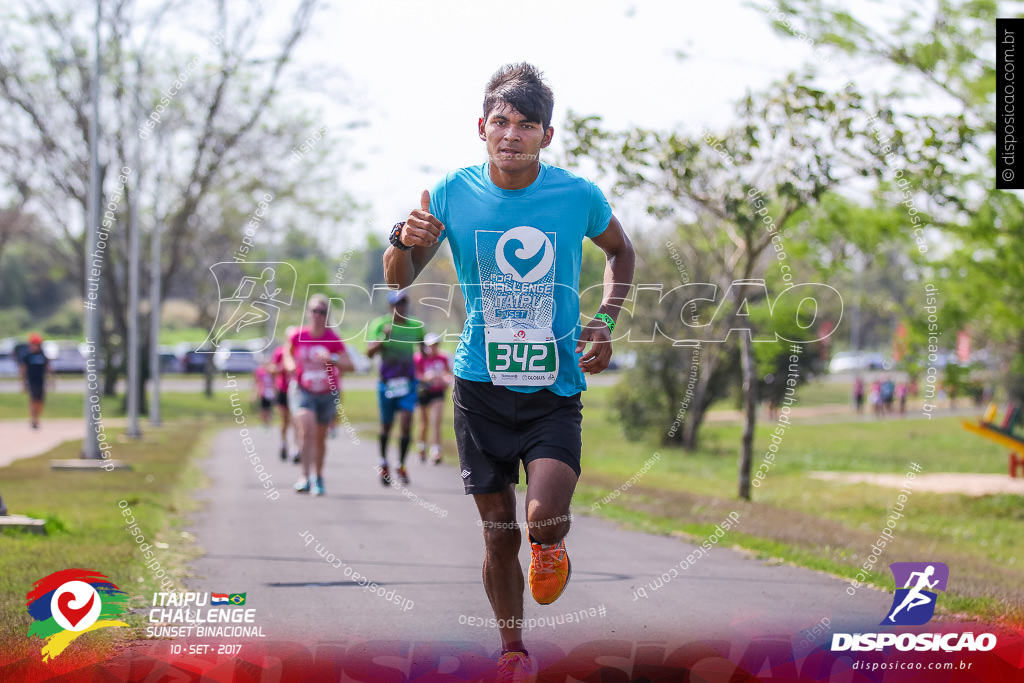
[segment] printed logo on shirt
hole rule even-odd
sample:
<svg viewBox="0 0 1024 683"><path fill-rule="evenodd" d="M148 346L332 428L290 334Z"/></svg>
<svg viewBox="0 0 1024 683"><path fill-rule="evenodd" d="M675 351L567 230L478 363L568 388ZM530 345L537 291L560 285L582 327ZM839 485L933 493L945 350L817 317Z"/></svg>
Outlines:
<svg viewBox="0 0 1024 683"><path fill-rule="evenodd" d="M552 324L556 243L556 233L547 233L530 226L519 226L506 231L476 231L477 256L484 306L484 322L489 327L549 328Z"/></svg>

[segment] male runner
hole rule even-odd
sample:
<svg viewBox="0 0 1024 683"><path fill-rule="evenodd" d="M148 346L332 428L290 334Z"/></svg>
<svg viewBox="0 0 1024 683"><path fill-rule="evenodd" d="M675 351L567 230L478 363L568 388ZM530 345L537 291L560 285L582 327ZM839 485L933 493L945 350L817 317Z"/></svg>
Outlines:
<svg viewBox="0 0 1024 683"><path fill-rule="evenodd" d="M438 250L441 241L448 239L466 303L467 318L455 358L453 394L456 438L466 493L473 495L485 530L484 586L499 626L503 653L498 665L503 676L520 677L532 667L521 634L524 582L517 556L522 537L516 525L515 489L521 460L527 474L526 515L532 552L529 583L535 601L549 605L562 594L571 573L563 539L569 530L569 507L580 472L583 372L594 374L606 369L612 354L610 333L632 280L635 252L603 195L593 183L539 161L540 150L551 144L553 96L536 67L519 63L499 68L487 86L477 134L486 144L488 163L451 172L421 197L421 207L392 229L391 246L384 254L385 276L389 284L407 288ZM582 242L587 236L606 253L603 302L593 320L581 329L578 292Z"/></svg>
<svg viewBox="0 0 1024 683"><path fill-rule="evenodd" d="M398 477L401 484L409 484L409 479L405 463L411 439L413 413L417 400L417 385L414 355L419 345L424 339L423 323L408 316L408 298L403 290L388 292L389 314L376 319L371 323L369 333L371 341L367 346L367 357L381 355L378 401L381 425L379 434L381 479L382 485L389 486L391 482L387 458L387 447L396 411L399 413L400 424Z"/></svg>
<svg viewBox="0 0 1024 683"><path fill-rule="evenodd" d="M28 340L29 348L26 354L21 358L19 367L24 389L29 395L30 424L33 429L38 429L40 418L45 400L46 384L54 385L54 376L52 366L42 350L42 337L36 333L32 333Z"/></svg>

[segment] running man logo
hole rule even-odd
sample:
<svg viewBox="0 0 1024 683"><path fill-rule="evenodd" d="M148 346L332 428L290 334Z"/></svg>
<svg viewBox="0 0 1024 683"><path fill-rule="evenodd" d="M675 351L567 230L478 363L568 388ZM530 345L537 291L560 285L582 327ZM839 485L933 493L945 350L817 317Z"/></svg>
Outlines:
<svg viewBox="0 0 1024 683"><path fill-rule="evenodd" d="M948 566L939 562L902 562L889 564L894 577L896 586L895 596L889 612L880 625L922 625L928 622L933 616L937 598L937 591L945 591L949 574Z"/></svg>
<svg viewBox="0 0 1024 683"><path fill-rule="evenodd" d="M128 596L104 575L91 569L74 568L55 572L35 582L32 589L27 595L27 610L33 621L26 635L35 636L45 641L41 651L43 662L57 657L76 639L85 633L107 627L125 627L130 626L119 618L125 612Z"/></svg>
<svg viewBox="0 0 1024 683"><path fill-rule="evenodd" d="M263 348L247 348L251 352L264 351L275 338L281 307L291 305L297 276L294 267L284 262L259 262L242 264L232 261L216 263L210 267L217 285L219 301L217 315L208 337L200 347L200 352L213 354L223 342L251 338L253 332L261 333L268 340ZM223 296L230 290L231 296Z"/></svg>

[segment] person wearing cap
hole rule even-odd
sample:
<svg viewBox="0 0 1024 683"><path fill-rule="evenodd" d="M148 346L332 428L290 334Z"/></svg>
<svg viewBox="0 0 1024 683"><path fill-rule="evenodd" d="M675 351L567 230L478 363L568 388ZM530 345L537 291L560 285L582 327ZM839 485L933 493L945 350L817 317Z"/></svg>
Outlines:
<svg viewBox="0 0 1024 683"><path fill-rule="evenodd" d="M39 334L33 333L28 338L29 349L20 362L20 372L25 392L29 394L30 422L32 429L38 429L40 417L44 406L46 386L48 382L52 391L54 382L54 376L51 364L42 350L42 338Z"/></svg>
<svg viewBox="0 0 1024 683"><path fill-rule="evenodd" d="M439 464L441 460L441 427L446 389L453 381L449 359L447 355L440 351L439 344L442 336L434 332L425 336L422 352L415 355L416 372L419 385L418 394L418 401L420 408L420 419L419 442L417 448L421 461L426 461L427 449L428 428L433 432L433 441L430 447L430 457L432 464Z"/></svg>
<svg viewBox="0 0 1024 683"><path fill-rule="evenodd" d="M378 391L378 401L381 425L379 434L381 483L385 486L391 486L391 480L387 457L387 448L396 411L399 415L400 422L398 479L401 484L409 484L409 479L405 463L411 440L413 412L417 401L417 385L414 355L417 348L425 339L423 323L408 316L408 298L405 290L390 291L387 297L390 313L375 320L370 325L367 349L367 356L371 358L379 354L381 358Z"/></svg>

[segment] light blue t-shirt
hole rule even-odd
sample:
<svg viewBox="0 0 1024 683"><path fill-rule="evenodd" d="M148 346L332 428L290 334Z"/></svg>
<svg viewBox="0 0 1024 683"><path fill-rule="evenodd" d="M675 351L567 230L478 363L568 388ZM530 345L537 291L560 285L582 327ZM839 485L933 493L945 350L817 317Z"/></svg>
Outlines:
<svg viewBox="0 0 1024 683"><path fill-rule="evenodd" d="M561 396L572 396L587 388L575 348L581 331L578 287L584 237L595 238L607 228L613 212L598 186L561 168L541 163L537 180L522 190L504 190L491 182L487 163L452 171L431 190L430 211L446 226L440 238L449 240L466 305L467 318L455 357L453 373L469 381L491 381L485 358L485 326L517 326L552 329L559 359L556 381L551 386L509 386L513 390L526 393L546 388Z"/></svg>

